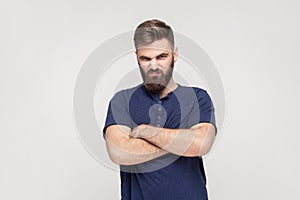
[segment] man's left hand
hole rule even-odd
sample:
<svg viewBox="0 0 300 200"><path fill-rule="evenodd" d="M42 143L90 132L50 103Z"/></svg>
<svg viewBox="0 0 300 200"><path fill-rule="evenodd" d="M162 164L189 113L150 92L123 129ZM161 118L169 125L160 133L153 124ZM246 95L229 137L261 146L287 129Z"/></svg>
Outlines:
<svg viewBox="0 0 300 200"><path fill-rule="evenodd" d="M130 136L134 138L142 138L146 139L154 136L159 133L159 132L161 128L160 128L145 124L142 124L136 127L130 132Z"/></svg>

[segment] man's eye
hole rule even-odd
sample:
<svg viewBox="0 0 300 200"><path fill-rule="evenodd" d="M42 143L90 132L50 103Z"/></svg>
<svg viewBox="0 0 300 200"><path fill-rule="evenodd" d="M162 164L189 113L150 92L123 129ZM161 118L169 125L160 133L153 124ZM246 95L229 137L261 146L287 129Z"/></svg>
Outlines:
<svg viewBox="0 0 300 200"><path fill-rule="evenodd" d="M149 58L143 57L142 56L141 61L146 62L150 60Z"/></svg>
<svg viewBox="0 0 300 200"><path fill-rule="evenodd" d="M164 59L168 56L166 55L160 55L156 58L162 60L160 59Z"/></svg>

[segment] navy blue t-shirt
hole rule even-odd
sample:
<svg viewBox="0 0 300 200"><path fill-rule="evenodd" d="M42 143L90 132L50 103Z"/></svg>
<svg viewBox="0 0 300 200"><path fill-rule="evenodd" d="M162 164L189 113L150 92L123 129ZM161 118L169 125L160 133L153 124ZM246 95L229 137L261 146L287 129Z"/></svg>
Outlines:
<svg viewBox="0 0 300 200"><path fill-rule="evenodd" d="M165 97L160 99L159 95L148 92L144 85L138 85L138 86L116 93L110 102L104 129L104 134L107 127L114 124L123 125L133 128L141 124L149 124L155 126L174 129L183 128L190 128L194 125L203 122L207 122L211 123L215 126L214 108L211 99L205 90L194 87L185 87L180 85ZM127 166L120 166L121 184L121 195L123 200L207 200L206 179L202 159L201 157L185 157L170 153L166 155L144 163Z"/></svg>

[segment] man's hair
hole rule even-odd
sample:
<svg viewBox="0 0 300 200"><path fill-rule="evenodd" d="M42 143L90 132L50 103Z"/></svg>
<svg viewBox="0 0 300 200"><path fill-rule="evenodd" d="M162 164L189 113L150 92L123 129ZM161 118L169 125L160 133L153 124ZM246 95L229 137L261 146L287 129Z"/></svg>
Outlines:
<svg viewBox="0 0 300 200"><path fill-rule="evenodd" d="M143 45L147 45L161 39L167 39L171 46L172 50L174 49L174 35L171 27L164 22L156 19L152 19L144 22L139 25L136 29L134 34L134 38L135 48L137 49Z"/></svg>

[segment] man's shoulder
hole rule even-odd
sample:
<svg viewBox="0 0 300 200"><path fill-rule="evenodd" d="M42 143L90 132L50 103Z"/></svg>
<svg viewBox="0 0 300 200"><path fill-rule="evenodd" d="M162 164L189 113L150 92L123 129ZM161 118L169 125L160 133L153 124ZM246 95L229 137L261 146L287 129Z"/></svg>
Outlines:
<svg viewBox="0 0 300 200"><path fill-rule="evenodd" d="M207 90L203 88L196 86L186 86L178 85L180 86L179 89L180 92L192 91L196 93L196 94L207 93Z"/></svg>
<svg viewBox="0 0 300 200"><path fill-rule="evenodd" d="M200 87L194 86L182 86L180 85L179 89L176 91L175 92L176 96L181 99L184 100L185 98L188 102L189 101L192 99L196 99L199 101L204 102L211 101L211 98L209 94L206 89Z"/></svg>

